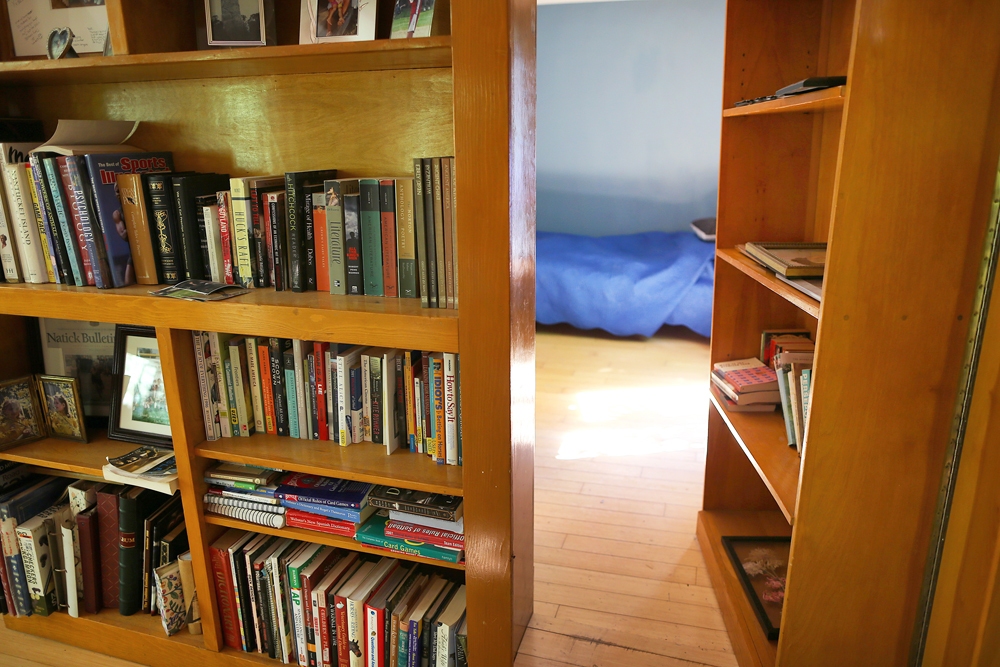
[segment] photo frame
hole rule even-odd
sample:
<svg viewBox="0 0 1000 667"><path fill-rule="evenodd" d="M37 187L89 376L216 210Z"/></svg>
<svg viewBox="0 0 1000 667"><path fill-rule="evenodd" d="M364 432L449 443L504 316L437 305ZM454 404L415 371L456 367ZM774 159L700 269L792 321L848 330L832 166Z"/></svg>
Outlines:
<svg viewBox="0 0 1000 667"><path fill-rule="evenodd" d="M47 429L41 405L38 399L36 382L34 376L26 376L0 382L0 450L6 449L47 437Z"/></svg>
<svg viewBox="0 0 1000 667"><path fill-rule="evenodd" d="M302 0L300 12L299 44L310 44L355 41L366 41L376 39L376 21L378 17L379 5L385 3L375 0Z"/></svg>
<svg viewBox="0 0 1000 667"><path fill-rule="evenodd" d="M108 438L112 439L161 447L173 448L157 339L153 328L128 325L116 325L112 397L108 429Z"/></svg>
<svg viewBox="0 0 1000 667"><path fill-rule="evenodd" d="M746 537L722 536L722 543L768 640L778 640L785 589L790 550L790 538L769 536L757 537Z"/></svg>
<svg viewBox="0 0 1000 667"><path fill-rule="evenodd" d="M66 439L82 442L88 442L81 397L79 380L74 377L39 375L37 376L38 393L50 437Z"/></svg>
<svg viewBox="0 0 1000 667"><path fill-rule="evenodd" d="M207 42L209 46L226 46L231 47L264 46L274 42L273 0L204 0L206 17Z"/></svg>

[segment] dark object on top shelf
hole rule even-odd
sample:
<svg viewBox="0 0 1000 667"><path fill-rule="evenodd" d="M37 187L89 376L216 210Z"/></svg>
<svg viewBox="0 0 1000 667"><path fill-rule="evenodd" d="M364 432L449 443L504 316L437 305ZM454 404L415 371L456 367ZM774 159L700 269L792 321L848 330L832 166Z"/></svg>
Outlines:
<svg viewBox="0 0 1000 667"><path fill-rule="evenodd" d="M22 118L0 118L0 142L42 142L46 139L43 129L42 122L36 119Z"/></svg>
<svg viewBox="0 0 1000 667"><path fill-rule="evenodd" d="M690 224L691 228L700 239L707 242L714 242L716 239L716 228L717 222L715 217L707 217L694 220Z"/></svg>
<svg viewBox="0 0 1000 667"><path fill-rule="evenodd" d="M830 76L826 77L813 77L807 78L779 89L776 93L776 97L782 97L801 94L822 89L845 85L847 80L846 76Z"/></svg>

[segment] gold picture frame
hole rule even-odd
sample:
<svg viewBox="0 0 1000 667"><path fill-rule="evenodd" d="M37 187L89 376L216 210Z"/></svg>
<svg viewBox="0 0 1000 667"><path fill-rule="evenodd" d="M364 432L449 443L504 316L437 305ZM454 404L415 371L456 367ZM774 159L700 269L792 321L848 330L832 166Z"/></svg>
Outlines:
<svg viewBox="0 0 1000 667"><path fill-rule="evenodd" d="M75 377L48 375L37 375L38 395L42 403L42 409L50 437L72 440L86 443L89 439L86 431L85 418L82 408L79 380Z"/></svg>

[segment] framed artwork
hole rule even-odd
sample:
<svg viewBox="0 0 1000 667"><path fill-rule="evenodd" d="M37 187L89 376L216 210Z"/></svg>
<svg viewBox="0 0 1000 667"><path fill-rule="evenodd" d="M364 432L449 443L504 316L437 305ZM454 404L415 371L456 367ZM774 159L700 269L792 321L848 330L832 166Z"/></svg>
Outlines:
<svg viewBox="0 0 1000 667"><path fill-rule="evenodd" d="M790 537L740 537L722 536L722 542L753 609L768 639L774 640L778 639L785 591L787 569L790 550Z"/></svg>
<svg viewBox="0 0 1000 667"><path fill-rule="evenodd" d="M105 428L110 413L115 324L45 318L38 318L39 328L45 371L47 375L74 377L79 381L78 387L80 396L79 409L84 414L87 425L92 428Z"/></svg>
<svg viewBox="0 0 1000 667"><path fill-rule="evenodd" d="M40 399L43 405L43 411L50 436L84 442L88 442L79 388L79 382L76 378L46 375L39 375L37 379Z"/></svg>
<svg viewBox="0 0 1000 667"><path fill-rule="evenodd" d="M109 419L108 438L155 446L172 448L171 431L157 340L153 328L127 325L116 325L111 413Z"/></svg>
<svg viewBox="0 0 1000 667"><path fill-rule="evenodd" d="M102 53L108 31L108 16L104 0L6 0L15 57L46 56L50 34L57 29L68 29L73 32L72 49L78 53Z"/></svg>
<svg viewBox="0 0 1000 667"><path fill-rule="evenodd" d="M205 5L208 46L263 46L274 41L273 11L267 11L273 7L272 0L205 0Z"/></svg>
<svg viewBox="0 0 1000 667"><path fill-rule="evenodd" d="M35 380L32 375L0 382L0 449L6 449L21 444L46 437L47 432L43 413L37 395Z"/></svg>
<svg viewBox="0 0 1000 667"><path fill-rule="evenodd" d="M335 42L375 40L376 28L377 0L302 0L300 15L299 44L313 44Z"/></svg>

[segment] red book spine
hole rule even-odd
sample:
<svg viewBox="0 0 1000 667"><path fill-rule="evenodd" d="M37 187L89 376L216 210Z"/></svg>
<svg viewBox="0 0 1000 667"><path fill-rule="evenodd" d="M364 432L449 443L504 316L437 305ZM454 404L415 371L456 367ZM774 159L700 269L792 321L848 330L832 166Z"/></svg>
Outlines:
<svg viewBox="0 0 1000 667"><path fill-rule="evenodd" d="M422 357L421 364L421 374L423 397L423 411L425 446L425 453L433 456L435 444L432 437L432 430L431 421L433 413L431 400L432 396L432 377L430 371L430 361L429 354L425 353Z"/></svg>
<svg viewBox="0 0 1000 667"><path fill-rule="evenodd" d="M364 605L365 639L366 643L365 652L367 656L371 645L380 648L385 646L384 628L385 622L385 608L378 609L370 607L367 603ZM375 667L385 667L385 654L384 650L376 650L368 658L368 665L375 665ZM371 618L374 611L375 619Z"/></svg>
<svg viewBox="0 0 1000 667"><path fill-rule="evenodd" d="M243 644L239 628L237 623L234 584L227 551L211 547L210 552L219 612L223 627L224 643L228 646L237 650L243 650Z"/></svg>
<svg viewBox="0 0 1000 667"><path fill-rule="evenodd" d="M265 429L268 434L277 434L274 406L274 402L273 385L271 381L270 370L270 350L269 339L265 338L263 344L258 345L259 359L259 366L261 370L261 383L265 422Z"/></svg>
<svg viewBox="0 0 1000 667"><path fill-rule="evenodd" d="M119 534L118 493L103 493L99 492L97 502L99 548L101 567L102 600L104 608L119 609L119 551L120 539Z"/></svg>
<svg viewBox="0 0 1000 667"><path fill-rule="evenodd" d="M224 282L231 285L235 283L233 273L233 267L231 247L231 236L229 222L229 215L224 194L220 192L218 198L219 213L223 259Z"/></svg>
<svg viewBox="0 0 1000 667"><path fill-rule="evenodd" d="M318 206L314 197L313 214L313 221L315 245L316 271L316 289L321 292L330 293L330 288L328 231L325 206Z"/></svg>
<svg viewBox="0 0 1000 667"><path fill-rule="evenodd" d="M101 569L100 546L97 514L93 511L80 512L76 518L78 528L80 545L81 569L83 577L83 594L84 610L88 613L97 614L102 606Z"/></svg>
<svg viewBox="0 0 1000 667"><path fill-rule="evenodd" d="M287 526L309 529L352 538L356 535L357 524L347 521L342 521L289 508L285 511Z"/></svg>
<svg viewBox="0 0 1000 667"><path fill-rule="evenodd" d="M328 342L314 342L314 359L316 383L316 394L318 421L318 431L317 436L319 440L329 440L329 432L326 393L329 387L329 383L326 376L326 353L330 347Z"/></svg>
<svg viewBox="0 0 1000 667"><path fill-rule="evenodd" d="M464 536L456 533L434 529L396 521L389 521L385 528L384 536L421 542L436 546L455 549L464 549Z"/></svg>
<svg viewBox="0 0 1000 667"><path fill-rule="evenodd" d="M2 585L8 613L12 616L17 616L16 608L12 593L12 589L9 580L6 567L6 560L0 552L0 582Z"/></svg>
<svg viewBox="0 0 1000 667"><path fill-rule="evenodd" d="M388 179L379 181L380 201L380 210L384 296L389 297L398 297L397 266L395 208L395 180Z"/></svg>
<svg viewBox="0 0 1000 667"><path fill-rule="evenodd" d="M336 595L335 597L337 650L338 667L351 667L347 633L347 602L344 596Z"/></svg>
<svg viewBox="0 0 1000 667"><path fill-rule="evenodd" d="M92 262L85 243L82 222L75 198L71 196L66 197L76 234L73 240L79 249L88 286L96 286ZM57 159L60 176L65 192L72 193L72 184L65 156Z"/></svg>
<svg viewBox="0 0 1000 667"><path fill-rule="evenodd" d="M446 444L445 439L444 388L444 379L443 360L436 358L432 358L433 380L433 395L435 419L435 440L436 446L434 460L439 463L444 463Z"/></svg>

